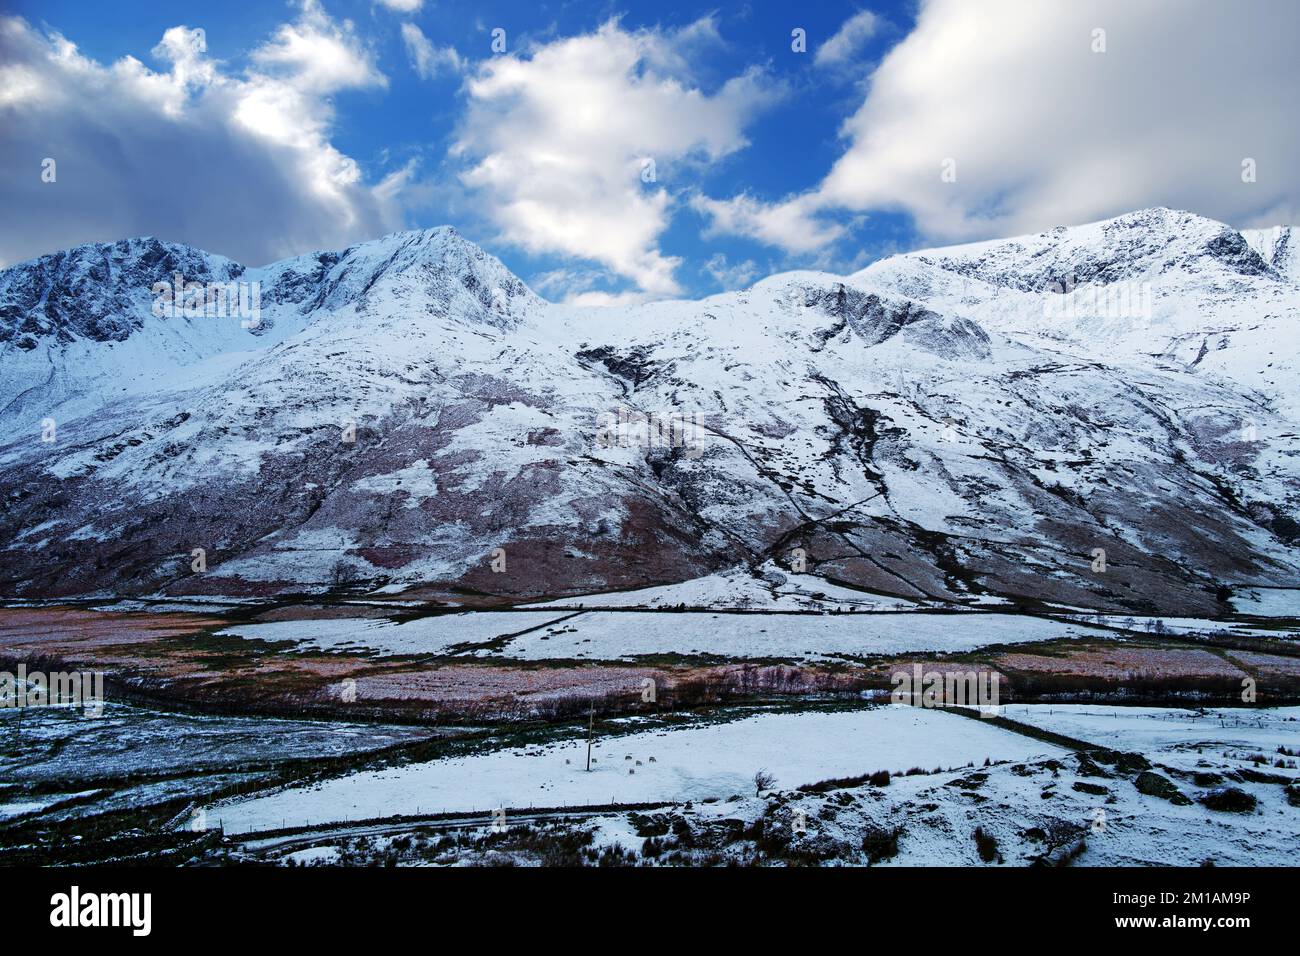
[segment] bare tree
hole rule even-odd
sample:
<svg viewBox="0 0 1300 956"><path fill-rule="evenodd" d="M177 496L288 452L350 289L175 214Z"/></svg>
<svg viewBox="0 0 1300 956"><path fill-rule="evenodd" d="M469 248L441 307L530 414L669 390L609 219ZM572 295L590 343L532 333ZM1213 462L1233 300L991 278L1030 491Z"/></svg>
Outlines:
<svg viewBox="0 0 1300 956"><path fill-rule="evenodd" d="M775 777L765 769L760 769L755 774L753 778L757 797L763 790L771 788L775 782Z"/></svg>
<svg viewBox="0 0 1300 956"><path fill-rule="evenodd" d="M358 578L357 570L343 559L339 559L333 566L330 572L330 589L343 589L355 583Z"/></svg>

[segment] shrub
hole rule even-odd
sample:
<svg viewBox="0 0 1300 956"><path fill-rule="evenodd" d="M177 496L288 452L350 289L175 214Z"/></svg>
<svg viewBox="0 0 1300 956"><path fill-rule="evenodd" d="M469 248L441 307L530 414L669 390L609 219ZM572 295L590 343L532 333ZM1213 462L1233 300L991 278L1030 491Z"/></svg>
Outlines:
<svg viewBox="0 0 1300 956"><path fill-rule="evenodd" d="M601 851L596 865L603 868L634 865L634 856L620 844L616 843L605 847Z"/></svg>
<svg viewBox="0 0 1300 956"><path fill-rule="evenodd" d="M1235 787L1224 787L1210 791L1200 798L1200 802L1209 809L1224 812L1249 813L1255 810L1257 803L1256 797Z"/></svg>
<svg viewBox="0 0 1300 956"><path fill-rule="evenodd" d="M904 831L902 826L891 828L881 828L869 826L862 842L862 849L867 855L870 863L876 863L888 858L896 857L898 851L898 841Z"/></svg>

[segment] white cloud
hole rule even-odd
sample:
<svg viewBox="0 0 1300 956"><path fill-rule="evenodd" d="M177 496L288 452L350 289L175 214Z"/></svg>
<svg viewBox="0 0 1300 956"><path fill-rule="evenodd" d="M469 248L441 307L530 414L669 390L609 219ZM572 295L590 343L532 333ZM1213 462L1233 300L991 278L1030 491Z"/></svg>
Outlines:
<svg viewBox="0 0 1300 956"><path fill-rule="evenodd" d="M528 284L537 293L553 301L568 300L579 294L593 290L606 278L602 270L589 268L558 268L532 276Z"/></svg>
<svg viewBox="0 0 1300 956"><path fill-rule="evenodd" d="M1022 232L1100 218L1138 207L1169 204L1242 225L1268 209L1298 210L1294 171L1300 163L1300 131L1287 120L1300 96L1300 72L1295 68L1294 39L1300 32L1300 5L1272 5L1267 16L1250 16L1211 0L1104 1L1076 4L928 0L920 10L916 29L886 57L874 76L865 103L843 128L850 145L818 191L818 205L859 210L895 208L910 212L927 236L943 239ZM1240 165L1246 156L1258 160L1258 182L1243 184ZM940 165L947 157L956 160L957 182L941 182ZM1106 53L1093 53L1093 30L1105 29Z"/></svg>
<svg viewBox="0 0 1300 956"><path fill-rule="evenodd" d="M466 64L453 46L436 48L415 23L402 23L401 33L406 50L413 69L422 79L431 79L445 70L455 73L461 72Z"/></svg>
<svg viewBox="0 0 1300 956"><path fill-rule="evenodd" d="M613 292L598 287L610 280L610 274L604 269L580 267L576 268L557 268L531 277L529 284L532 289L550 301L582 306L623 306L640 304L656 297L636 290Z"/></svg>
<svg viewBox="0 0 1300 956"><path fill-rule="evenodd" d="M577 294L566 298L564 303L577 306L624 307L639 305L656 297L644 292L626 291L617 293L595 290Z"/></svg>
<svg viewBox="0 0 1300 956"><path fill-rule="evenodd" d="M720 252L712 256L705 264L704 269L710 275L726 290L747 287L759 273L759 266L750 258L733 265L729 263L728 257Z"/></svg>
<svg viewBox="0 0 1300 956"><path fill-rule="evenodd" d="M386 79L374 66L369 55L354 34L350 22L336 25L314 0L305 0L301 17L297 22L280 26L272 40L253 52L252 60L266 69L267 75L277 77L298 91L325 94L344 89L386 85Z"/></svg>
<svg viewBox="0 0 1300 956"><path fill-rule="evenodd" d="M1286 120L1300 100L1300 71L1295 68L1294 37L1300 34L1300 5L1271 6L1268 16L1248 16L1212 0L1100 0L1087 4L1026 3L1019 0L924 0L914 30L884 58L872 77L863 104L842 126L846 149L818 188L771 205L743 196L724 201L698 199L696 207L712 215L715 231L737 233L793 252L808 246L830 214L885 211L908 213L928 242L1001 236L1090 221L1153 205L1184 208L1243 227L1295 221L1300 210L1295 169L1300 167L1300 128ZM1256 159L1257 182L1242 183L1242 161ZM1095 29L1105 29L1106 52L1093 52ZM942 181L944 160L953 160L957 181ZM791 233L777 225L785 216L804 224Z"/></svg>
<svg viewBox="0 0 1300 956"><path fill-rule="evenodd" d="M331 95L344 90L382 89L387 81L348 22L335 22L310 0L294 22L285 24L251 54L247 69L236 73L214 57L201 31L181 26L170 28L152 52L163 68L153 70L129 55L108 66L86 57L64 36L41 33L19 18L0 18L0 128L5 129L5 148L0 150L0 204L5 208L6 228L0 232L0 257L11 262L79 243L145 234L191 243L253 264L315 248L337 247L399 226L398 196L403 170L373 188L365 185L357 163L330 143L334 115ZM57 182L42 183L39 166L44 156L57 160Z"/></svg>
<svg viewBox="0 0 1300 956"><path fill-rule="evenodd" d="M814 63L819 66L830 66L843 64L869 39L875 34L878 24L876 16L869 11L861 11L848 19L835 34L823 43L814 53Z"/></svg>
<svg viewBox="0 0 1300 956"><path fill-rule="evenodd" d="M468 84L469 110L453 152L468 163L462 180L479 194L486 214L504 240L533 253L555 253L597 261L649 294L672 295L680 289L673 273L680 260L661 253L657 241L668 224L675 198L659 180L669 183L685 164L717 159L745 146L744 124L776 91L760 72L753 69L729 80L711 96L692 83L688 61L698 48L717 36L712 20L705 19L681 31L627 31L611 20L593 33L537 46L528 57L498 56L485 60ZM654 161L654 179L646 175L648 161Z"/></svg>
<svg viewBox="0 0 1300 956"><path fill-rule="evenodd" d="M423 0L376 0L383 6L396 12L407 14L412 14L419 11L423 4Z"/></svg>
<svg viewBox="0 0 1300 956"><path fill-rule="evenodd" d="M765 203L743 194L728 200L716 200L700 195L692 197L691 206L711 220L704 235L731 234L745 236L796 254L815 252L835 241L844 233L842 226L815 217L816 207L814 197L800 196L776 203Z"/></svg>

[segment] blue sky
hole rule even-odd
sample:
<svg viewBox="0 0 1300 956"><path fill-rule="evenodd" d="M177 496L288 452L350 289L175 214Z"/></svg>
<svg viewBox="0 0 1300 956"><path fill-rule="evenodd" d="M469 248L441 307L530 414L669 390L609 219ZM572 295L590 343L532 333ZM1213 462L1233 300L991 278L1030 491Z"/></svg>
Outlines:
<svg viewBox="0 0 1300 956"><path fill-rule="evenodd" d="M549 297L591 301L706 294L796 266L850 271L892 251L1086 221L1148 205L1176 205L1245 227L1293 217L1298 149L1286 117L1297 92L1296 69L1284 42L1298 27L1295 4L1248 3L1232 16L1213 3L1051 2L930 0L924 3L566 3L309 0L305 4L18 1L3 34L0 107L0 196L14 213L0 240L0 261L9 262L79 242L150 232L255 264L292 253L339 246L400 228L453 224ZM1215 91L1196 71L1212 59L1234 82L1230 96ZM60 163L57 183L40 183L30 172L48 155ZM1239 174L1244 158L1255 159L1260 177L1246 185ZM806 32L806 51L791 49L794 29ZM496 29L505 30L505 51L491 48ZM1265 64L1270 48L1285 56L1282 65Z"/></svg>

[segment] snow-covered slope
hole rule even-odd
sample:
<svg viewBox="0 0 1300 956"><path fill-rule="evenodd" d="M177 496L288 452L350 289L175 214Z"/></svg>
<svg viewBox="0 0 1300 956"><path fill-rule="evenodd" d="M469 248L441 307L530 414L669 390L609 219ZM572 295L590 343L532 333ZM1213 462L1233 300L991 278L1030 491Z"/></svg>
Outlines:
<svg viewBox="0 0 1300 956"><path fill-rule="evenodd" d="M1300 280L1300 242L1298 244L1293 226L1279 226L1267 229L1242 230L1242 235L1254 251L1281 274L1292 280Z"/></svg>
<svg viewBox="0 0 1300 956"><path fill-rule="evenodd" d="M255 269L151 239L80 248L0 271L0 494L5 498L0 593L37 597L92 592L270 594L321 589L342 578L390 592L538 599L669 584L739 568L772 578L772 560L796 573L913 601L1048 600L1082 607L1204 615L1224 611L1227 584L1294 585L1300 577L1296 422L1300 397L1287 337L1300 316L1300 290L1286 249L1187 213L1152 209L1074 230L891 257L847 278L809 271L775 276L734 294L610 310L545 304L495 260L448 228L403 234ZM263 316L255 329L228 318L160 318L150 312L150 285L180 269L206 281L258 282ZM207 571L190 570L194 548L204 548ZM41 441L43 419L58 424L55 441ZM1134 299L1096 295L1119 287Z"/></svg>
<svg viewBox="0 0 1300 956"><path fill-rule="evenodd" d="M1278 339L1295 329L1298 281L1288 227L1244 233L1190 213L1160 208L1136 212L1101 222L1029 236L911 253L876 262L853 277L855 281L919 298L947 315L977 314L984 326L1041 348L1060 350L1109 362L1121 358L1182 369L1192 368L1229 381L1237 392L1295 416L1300 410L1293 353Z"/></svg>

